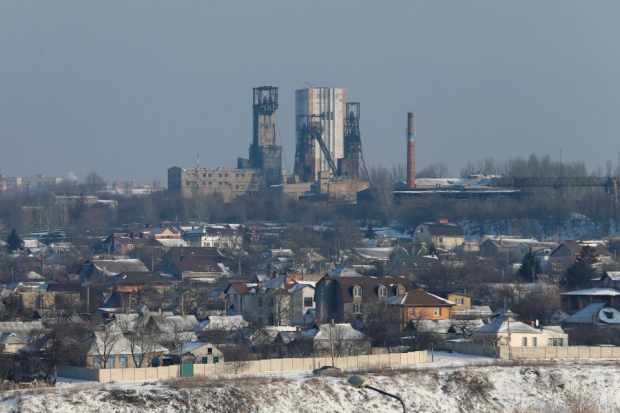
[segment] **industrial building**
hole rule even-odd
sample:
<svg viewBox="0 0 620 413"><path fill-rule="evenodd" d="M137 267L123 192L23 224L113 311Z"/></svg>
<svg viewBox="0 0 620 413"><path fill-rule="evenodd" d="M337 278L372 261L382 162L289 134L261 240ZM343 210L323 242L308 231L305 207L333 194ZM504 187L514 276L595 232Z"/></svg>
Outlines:
<svg viewBox="0 0 620 413"><path fill-rule="evenodd" d="M304 88L295 92L295 104L297 144L295 167L295 174L299 176L302 181L314 182L318 179L320 171L329 171L336 168L337 160L344 157L344 136L347 96L347 91L343 88L336 88L318 87L316 88ZM322 140L309 138L314 133L320 135Z"/></svg>
<svg viewBox="0 0 620 413"><path fill-rule="evenodd" d="M249 150L249 159L238 158L237 165L238 169L249 169L253 168L260 169L264 172L264 178L266 186L282 184L282 147L277 145L277 116L276 112L278 107L278 87L264 86L253 89L253 140Z"/></svg>
<svg viewBox="0 0 620 413"><path fill-rule="evenodd" d="M273 185L278 185L282 183L282 147L277 145L277 127L278 87L264 86L253 89L253 138L250 146L248 159L237 158L237 169L229 168L206 169L200 168L199 160L196 169L184 169L176 166L168 169L168 189L170 194L186 197L201 196L219 194L225 202L229 202L235 197Z"/></svg>
<svg viewBox="0 0 620 413"><path fill-rule="evenodd" d="M296 199L308 196L308 199L354 202L358 192L371 186L363 157L359 125L361 104L348 102L346 89L339 88L335 89L325 87L297 90L295 94L296 102L296 130L297 134L295 164L295 171L293 175L284 176L282 169L282 147L278 145L277 111L278 107L278 87L263 86L253 89L253 135L249 150L249 158L237 158L237 169L202 169L198 161L195 169L184 169L176 166L168 169L168 189L170 194L188 197L220 194L227 203L235 197L264 188L268 188Z"/></svg>

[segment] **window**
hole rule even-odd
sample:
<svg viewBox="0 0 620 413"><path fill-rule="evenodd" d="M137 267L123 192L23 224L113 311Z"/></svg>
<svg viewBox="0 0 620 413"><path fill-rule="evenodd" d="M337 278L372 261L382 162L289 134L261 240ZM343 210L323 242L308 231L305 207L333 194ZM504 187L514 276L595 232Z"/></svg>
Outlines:
<svg viewBox="0 0 620 413"><path fill-rule="evenodd" d="M204 356L202 358L202 364L208 364L208 357Z"/></svg>
<svg viewBox="0 0 620 413"><path fill-rule="evenodd" d="M103 364L102 361L102 357L98 356L94 356L96 357L93 357L93 362L94 368L100 369L100 367L101 369Z"/></svg>
<svg viewBox="0 0 620 413"><path fill-rule="evenodd" d="M439 239L439 243L443 243L443 239L441 236Z"/></svg>
<svg viewBox="0 0 620 413"><path fill-rule="evenodd" d="M206 173L203 173L203 178L206 178L207 177Z"/></svg>
<svg viewBox="0 0 620 413"><path fill-rule="evenodd" d="M208 348L207 350L207 354L212 355L213 353L213 348Z"/></svg>
<svg viewBox="0 0 620 413"><path fill-rule="evenodd" d="M227 174L226 172L225 177L228 177L228 173Z"/></svg>
<svg viewBox="0 0 620 413"><path fill-rule="evenodd" d="M208 177L211 177L213 175L210 173L209 172Z"/></svg>
<svg viewBox="0 0 620 413"><path fill-rule="evenodd" d="M522 340L522 346L524 347L528 346L528 341L527 337L523 337Z"/></svg>
<svg viewBox="0 0 620 413"><path fill-rule="evenodd" d="M120 359L120 367L123 368L127 368L128 366L128 357L125 356L121 356Z"/></svg>
<svg viewBox="0 0 620 413"><path fill-rule="evenodd" d="M114 369L115 367L115 360L116 358L112 356L110 356L109 358L108 356L107 368Z"/></svg>
<svg viewBox="0 0 620 413"><path fill-rule="evenodd" d="M236 172L235 177L239 177L239 174L237 173Z"/></svg>
<svg viewBox="0 0 620 413"><path fill-rule="evenodd" d="M362 297L362 288L359 286L355 286L353 289L353 296L356 297Z"/></svg>
<svg viewBox="0 0 620 413"><path fill-rule="evenodd" d="M239 189L239 185L235 185L235 189L239 190L237 189Z"/></svg>
<svg viewBox="0 0 620 413"><path fill-rule="evenodd" d="M563 338L549 338L548 341L548 346L563 346Z"/></svg>
<svg viewBox="0 0 620 413"><path fill-rule="evenodd" d="M404 294L406 291L405 287L401 285L398 285L396 288L396 294L399 295Z"/></svg>
<svg viewBox="0 0 620 413"><path fill-rule="evenodd" d="M304 297L304 307L312 307L313 302L313 298L311 297Z"/></svg>
<svg viewBox="0 0 620 413"><path fill-rule="evenodd" d="M354 304L353 307L353 313L356 314L361 314L361 305L359 304Z"/></svg>
<svg viewBox="0 0 620 413"><path fill-rule="evenodd" d="M244 190L245 190L245 185L241 185L241 189Z"/></svg>
<svg viewBox="0 0 620 413"><path fill-rule="evenodd" d="M533 337L532 340L532 346L535 347L537 346L537 337Z"/></svg>
<svg viewBox="0 0 620 413"><path fill-rule="evenodd" d="M213 356L213 362L214 364L219 363L219 356Z"/></svg>
<svg viewBox="0 0 620 413"><path fill-rule="evenodd" d="M378 291L379 298L386 298L387 296L387 287L383 286L379 286Z"/></svg>
<svg viewBox="0 0 620 413"><path fill-rule="evenodd" d="M462 298L456 298L455 302L457 306L458 305L464 305L464 299Z"/></svg>
<svg viewBox="0 0 620 413"><path fill-rule="evenodd" d="M220 172L219 175L220 179L222 176L222 174Z"/></svg>
<svg viewBox="0 0 620 413"><path fill-rule="evenodd" d="M435 316L441 316L441 307L437 307L436 309L435 307Z"/></svg>
<svg viewBox="0 0 620 413"><path fill-rule="evenodd" d="M136 367L140 367L142 362L142 356L140 355L135 355L134 358L134 362L136 366Z"/></svg>

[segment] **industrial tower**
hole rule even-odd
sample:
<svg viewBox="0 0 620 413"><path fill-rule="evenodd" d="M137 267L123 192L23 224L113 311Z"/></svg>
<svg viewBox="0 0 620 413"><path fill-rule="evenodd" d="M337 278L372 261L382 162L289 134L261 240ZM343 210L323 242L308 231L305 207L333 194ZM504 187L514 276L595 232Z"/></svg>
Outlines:
<svg viewBox="0 0 620 413"><path fill-rule="evenodd" d="M264 86L253 89L253 139L249 151L249 159L238 159L238 168L243 169L247 169L251 168L262 169L264 173L264 180L266 185L278 185L282 183L282 147L277 145L277 116L276 111L278 107L278 87Z"/></svg>

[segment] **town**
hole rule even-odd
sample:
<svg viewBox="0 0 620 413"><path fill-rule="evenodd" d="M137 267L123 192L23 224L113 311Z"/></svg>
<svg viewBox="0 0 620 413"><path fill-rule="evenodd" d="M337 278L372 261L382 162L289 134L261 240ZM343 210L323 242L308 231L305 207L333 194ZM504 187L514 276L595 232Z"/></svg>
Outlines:
<svg viewBox="0 0 620 413"><path fill-rule="evenodd" d="M297 142L294 173L286 175L277 141L278 87L253 88L253 136L248 159L238 159L237 168L201 168L198 155L196 168L170 167L167 184L109 183L94 170L81 182L45 177L0 177L0 246L0 376L5 390L55 385L58 379L118 382L274 372L311 372L321 375L391 366L395 369L434 362L435 354L456 354L498 360L599 359L620 358L620 286L617 174L608 163L607 174L585 176L583 164L551 161L548 156L515 159L502 166L489 159L463 170L460 177L447 177L445 164L434 164L416 172L414 114L407 114L406 166L389 169L365 166L359 121L361 104L346 102L346 89L307 88L296 91Z"/></svg>

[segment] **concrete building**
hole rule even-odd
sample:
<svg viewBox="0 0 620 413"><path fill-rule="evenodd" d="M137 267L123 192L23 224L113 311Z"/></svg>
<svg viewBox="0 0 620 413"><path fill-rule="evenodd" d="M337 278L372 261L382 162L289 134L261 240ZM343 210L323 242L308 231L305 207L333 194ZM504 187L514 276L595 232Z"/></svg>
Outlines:
<svg viewBox="0 0 620 413"><path fill-rule="evenodd" d="M347 92L345 88L336 88L319 87L315 88L304 88L295 92L296 112L296 128L298 135L302 129L303 124L307 124L313 116L321 120L323 130L322 137L334 162L344 157L344 133L346 112ZM314 181L318 178L318 171L330 171L330 166L321 149L318 142L315 142L315 158L314 179L308 179Z"/></svg>
<svg viewBox="0 0 620 413"><path fill-rule="evenodd" d="M169 194L187 197L202 196L220 194L226 203L230 201L235 197L243 195L249 192L253 192L257 191L264 186L264 174L262 170L256 169L185 169L176 166L168 169L168 184Z"/></svg>

